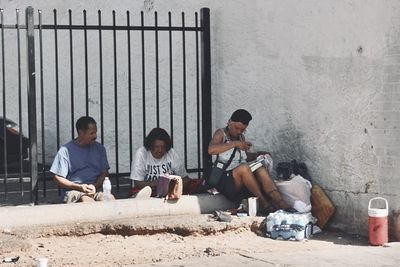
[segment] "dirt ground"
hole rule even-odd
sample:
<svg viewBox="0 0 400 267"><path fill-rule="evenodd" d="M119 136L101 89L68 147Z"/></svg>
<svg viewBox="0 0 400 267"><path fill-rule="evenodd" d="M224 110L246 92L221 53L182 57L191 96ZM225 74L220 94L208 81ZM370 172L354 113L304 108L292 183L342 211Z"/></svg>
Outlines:
<svg viewBox="0 0 400 267"><path fill-rule="evenodd" d="M331 246L366 245L366 239L358 236L345 235L337 232L324 232L314 236L311 240L302 242L294 241L273 240L263 236L262 217L248 217L242 218L234 217L231 223L221 222L210 219L208 214L195 216L163 217L135 219L116 222L86 223L78 223L70 225L38 227L29 229L5 229L0 235L0 261L7 257L20 257L17 263L0 263L0 266L35 266L37 258L47 258L50 266L130 266L136 264L150 265L154 263L181 260L199 259L225 255L298 250L316 250L325 249Z"/></svg>

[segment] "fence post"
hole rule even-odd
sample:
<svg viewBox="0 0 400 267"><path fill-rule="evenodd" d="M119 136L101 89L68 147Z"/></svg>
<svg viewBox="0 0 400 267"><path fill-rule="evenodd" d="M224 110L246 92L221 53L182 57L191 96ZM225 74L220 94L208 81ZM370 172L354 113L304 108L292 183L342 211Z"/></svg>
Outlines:
<svg viewBox="0 0 400 267"><path fill-rule="evenodd" d="M37 204L38 198L38 173L37 142L37 132L36 109L36 100L35 59L35 51L34 28L34 17L33 8L30 6L26 8L27 44L27 56L28 78L27 86L28 100L28 111L29 133L29 155L30 163L31 185L31 203Z"/></svg>
<svg viewBox="0 0 400 267"><path fill-rule="evenodd" d="M208 154L208 145L211 139L211 123L212 125L211 116L211 65L210 42L210 8L201 8L200 13L200 25L202 29L201 34L201 74L202 100L202 136L203 158L203 172L208 169L211 165L211 158Z"/></svg>

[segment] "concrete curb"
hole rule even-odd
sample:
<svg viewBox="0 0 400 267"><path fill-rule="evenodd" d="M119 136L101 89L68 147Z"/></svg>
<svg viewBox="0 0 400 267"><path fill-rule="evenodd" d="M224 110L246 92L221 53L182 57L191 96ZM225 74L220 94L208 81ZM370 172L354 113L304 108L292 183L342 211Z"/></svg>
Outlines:
<svg viewBox="0 0 400 267"><path fill-rule="evenodd" d="M138 199L124 199L107 202L79 203L71 204L57 204L49 205L27 206L0 207L0 227L3 229L9 229L17 227L24 227L38 225L44 225L63 224L79 222L95 222L97 221L156 216L211 213L215 210L225 210L234 207L234 203L229 201L223 195L217 195L202 194L198 195L185 195L177 201L166 201L160 198Z"/></svg>

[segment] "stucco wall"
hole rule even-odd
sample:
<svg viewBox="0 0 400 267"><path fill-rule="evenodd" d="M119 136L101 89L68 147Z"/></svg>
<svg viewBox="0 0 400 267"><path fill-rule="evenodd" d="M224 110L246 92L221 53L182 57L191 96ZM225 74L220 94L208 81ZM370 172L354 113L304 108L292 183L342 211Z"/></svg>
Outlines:
<svg viewBox="0 0 400 267"><path fill-rule="evenodd" d="M223 125L236 107L247 108L255 116L247 134L255 141L256 147L264 148L272 152L276 161L294 159L302 160L308 164L314 181L324 187L337 207L333 225L355 232L366 233L368 200L378 195L388 199L391 210L399 208L398 163L399 140L397 127L399 121L397 104L400 96L397 90L399 79L398 61L399 49L398 17L399 5L393 1L306 1L257 1L247 5L243 0L234 7L219 9L211 8L213 16L213 51L214 73L213 86L215 94L214 100L217 124Z"/></svg>
<svg viewBox="0 0 400 267"><path fill-rule="evenodd" d="M391 210L400 209L398 177L400 173L398 167L400 162L399 113L400 94L398 90L400 79L400 56L399 15L400 3L396 1L343 1L288 1L244 1L155 1L0 1L1 8L12 9L16 7L24 8L28 3L45 10L57 8L117 10L123 12L127 9L134 11L159 12L176 11L194 12L207 5L211 10L213 117L213 128L225 125L232 111L238 108L247 108L253 115L254 119L248 129L248 137L257 147L271 151L276 162L284 160L296 159L307 163L314 181L324 187L338 209L331 224L348 231L366 234L368 199L380 195L388 199Z"/></svg>
<svg viewBox="0 0 400 267"><path fill-rule="evenodd" d="M352 231L366 233L367 205L371 197L382 196L388 199L391 209L398 209L399 191L397 176L399 172L397 168L399 141L398 134L398 93L396 89L399 81L398 70L399 37L397 28L398 22L397 12L399 7L395 2L351 1L319 1L295 2L291 1L267 2L258 1L250 5L243 2L234 9L213 10L215 27L213 31L213 59L219 71L213 81L215 110L219 113L215 119L218 124L224 124L231 111L237 107L248 108L254 115L254 121L249 129L249 134L255 141L256 146L271 151L276 161L294 158L308 163L314 181L324 187L337 207L334 225ZM242 24L231 26L239 17ZM232 27L232 32L225 30Z"/></svg>

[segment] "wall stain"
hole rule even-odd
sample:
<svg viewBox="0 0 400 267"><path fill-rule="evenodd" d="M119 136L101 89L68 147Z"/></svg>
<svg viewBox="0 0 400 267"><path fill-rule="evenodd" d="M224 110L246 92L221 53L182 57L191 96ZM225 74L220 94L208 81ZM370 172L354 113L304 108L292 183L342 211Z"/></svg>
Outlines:
<svg viewBox="0 0 400 267"><path fill-rule="evenodd" d="M357 49L357 52L360 56L363 52L363 47L360 45Z"/></svg>
<svg viewBox="0 0 400 267"><path fill-rule="evenodd" d="M373 186L374 182L372 181L368 181L365 185L365 191L363 192L368 193L370 192L368 192L372 184Z"/></svg>
<svg viewBox="0 0 400 267"><path fill-rule="evenodd" d="M154 8L154 2L156 1L152 0L144 0L144 10L147 12L151 12Z"/></svg>
<svg viewBox="0 0 400 267"><path fill-rule="evenodd" d="M88 102L92 104L99 105L99 101L95 100L91 98L88 98Z"/></svg>

